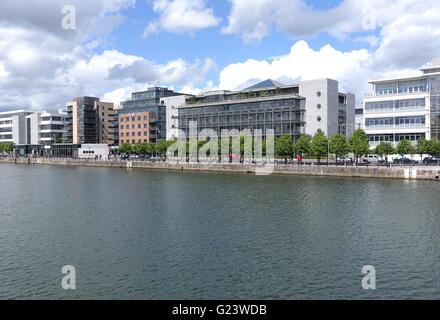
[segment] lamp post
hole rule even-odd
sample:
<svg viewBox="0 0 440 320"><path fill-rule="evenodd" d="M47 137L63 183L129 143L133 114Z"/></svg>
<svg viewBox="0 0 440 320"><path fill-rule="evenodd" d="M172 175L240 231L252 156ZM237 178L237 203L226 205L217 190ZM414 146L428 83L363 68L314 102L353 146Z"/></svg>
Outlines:
<svg viewBox="0 0 440 320"><path fill-rule="evenodd" d="M329 166L329 159L330 147L329 146L330 140L331 139L327 138L328 142L328 146L327 161L327 166Z"/></svg>

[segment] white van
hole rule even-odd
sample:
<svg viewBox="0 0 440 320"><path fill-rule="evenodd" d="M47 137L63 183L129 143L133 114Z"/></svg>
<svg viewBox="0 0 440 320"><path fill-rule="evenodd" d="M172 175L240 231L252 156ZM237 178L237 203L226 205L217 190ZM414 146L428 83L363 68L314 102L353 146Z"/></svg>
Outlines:
<svg viewBox="0 0 440 320"><path fill-rule="evenodd" d="M376 155L366 155L362 157L362 162L367 163L376 163L380 162L380 158Z"/></svg>

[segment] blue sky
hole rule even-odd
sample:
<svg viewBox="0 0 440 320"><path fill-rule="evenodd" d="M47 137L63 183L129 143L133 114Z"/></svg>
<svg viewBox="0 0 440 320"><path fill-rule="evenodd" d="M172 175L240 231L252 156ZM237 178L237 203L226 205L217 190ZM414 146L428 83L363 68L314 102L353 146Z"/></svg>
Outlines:
<svg viewBox="0 0 440 320"><path fill-rule="evenodd" d="M217 1L207 0L75 0L64 3L64 0L42 0L35 2L17 0L0 3L0 110L19 108L34 109L52 109L61 107L75 96L90 95L118 104L129 96L132 91L141 90L158 83L176 90L194 94L213 89L235 89L269 78L285 83L328 77L338 80L341 90L356 93L358 103L362 101L363 95L371 90L367 80L413 74L440 54L440 2L436 0L388 0L385 6L383 0L241 0ZM70 30L60 27L63 16L60 9L67 4L73 5L76 15L76 29Z"/></svg>

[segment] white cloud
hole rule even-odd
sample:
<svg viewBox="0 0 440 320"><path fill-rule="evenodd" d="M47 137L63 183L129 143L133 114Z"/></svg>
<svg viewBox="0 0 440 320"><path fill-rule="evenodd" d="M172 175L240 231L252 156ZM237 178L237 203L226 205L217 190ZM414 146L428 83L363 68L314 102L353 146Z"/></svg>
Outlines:
<svg viewBox="0 0 440 320"><path fill-rule="evenodd" d="M207 8L204 0L155 0L153 4L153 10L159 15L158 19L150 22L144 30L144 38L151 34L160 32L162 30L174 33L193 33L198 30L216 26L220 23L221 19L215 16L212 8Z"/></svg>
<svg viewBox="0 0 440 320"><path fill-rule="evenodd" d="M121 90L144 89L158 81L165 84L194 85L204 82L204 76L216 67L212 59L198 60L192 63L179 59L162 64L115 50L107 50L98 54L92 51L112 30L123 18L118 13L121 9L134 4L134 0L99 0L93 1L79 0L74 2L77 13L77 30L64 30L61 26L62 13L59 1L51 0L32 2L18 0L7 4L0 1L0 109L20 108L33 109L54 109L62 106L75 96L90 95L116 100L118 95L122 96ZM146 72L141 75L137 66L142 66ZM117 70L126 71L118 74Z"/></svg>

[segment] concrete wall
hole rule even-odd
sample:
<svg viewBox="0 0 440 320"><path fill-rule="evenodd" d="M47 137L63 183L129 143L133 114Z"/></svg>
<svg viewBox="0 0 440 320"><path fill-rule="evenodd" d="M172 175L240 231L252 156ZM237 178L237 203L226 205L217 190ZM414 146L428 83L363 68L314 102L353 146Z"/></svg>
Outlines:
<svg viewBox="0 0 440 320"><path fill-rule="evenodd" d="M350 167L304 166L280 165L274 167L273 174L292 175L331 176L340 177L351 177L393 179L420 180L425 180L440 181L440 167L395 167L391 168L383 167ZM212 164L208 165L197 163L177 163L155 162L157 163L138 161L104 161L82 160L35 159L4 159L0 158L0 162L9 162L22 164L61 165L104 167L127 168L154 169L167 170L219 172L242 173L255 174L256 170L260 166L252 165L230 164Z"/></svg>
<svg viewBox="0 0 440 320"><path fill-rule="evenodd" d="M176 96L161 98L161 102L163 102L166 107L166 139L168 140L179 137L178 122L177 118L178 114L178 107L185 105L185 101L186 97L185 95L179 95L181 96Z"/></svg>

